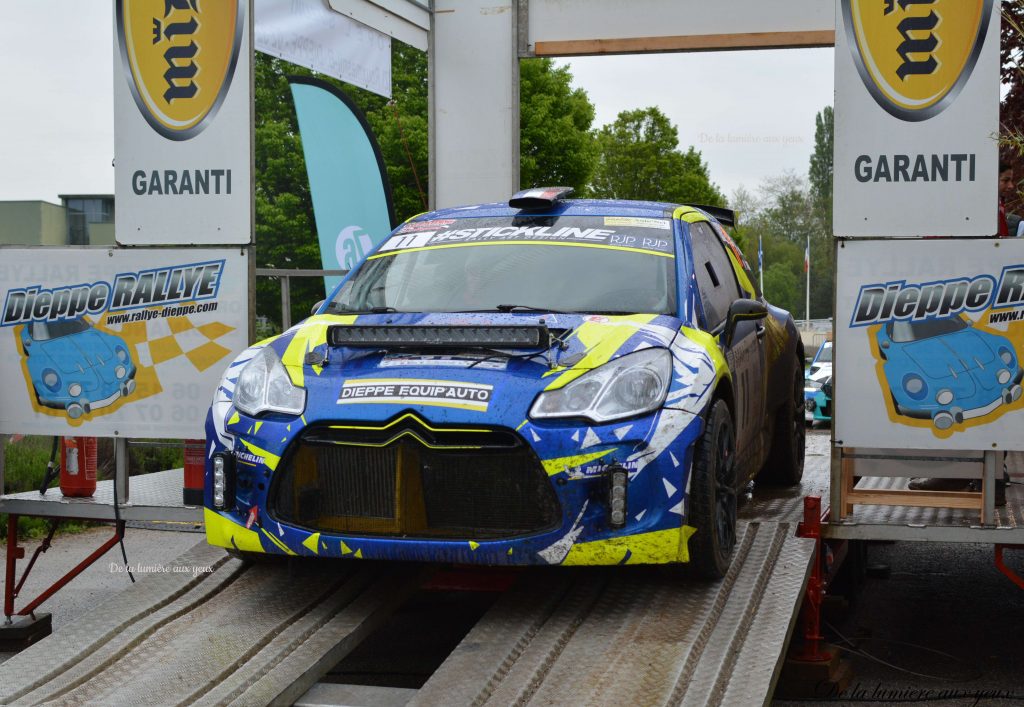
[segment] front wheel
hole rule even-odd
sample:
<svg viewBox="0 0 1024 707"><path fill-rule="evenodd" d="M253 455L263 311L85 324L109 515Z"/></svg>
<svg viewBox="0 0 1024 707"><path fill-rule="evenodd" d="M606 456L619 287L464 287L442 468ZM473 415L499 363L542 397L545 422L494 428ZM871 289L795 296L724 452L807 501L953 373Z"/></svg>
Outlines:
<svg viewBox="0 0 1024 707"><path fill-rule="evenodd" d="M704 431L696 446L692 471L689 524L697 529L689 543L691 573L697 576L709 579L719 579L727 573L736 541L737 503L736 490L735 435L733 423L727 404L722 400L716 400L709 410Z"/></svg>
<svg viewBox="0 0 1024 707"><path fill-rule="evenodd" d="M801 482L803 474L807 423L805 414L802 371L799 365L794 365L793 381L791 394L778 408L772 444L768 459L759 474L759 478L770 483L788 486L794 486Z"/></svg>

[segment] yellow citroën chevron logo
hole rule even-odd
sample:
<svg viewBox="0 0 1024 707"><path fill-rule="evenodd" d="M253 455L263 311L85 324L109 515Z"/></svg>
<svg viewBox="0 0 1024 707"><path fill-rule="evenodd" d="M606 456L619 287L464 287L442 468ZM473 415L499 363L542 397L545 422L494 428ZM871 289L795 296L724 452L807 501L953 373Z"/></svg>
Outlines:
<svg viewBox="0 0 1024 707"><path fill-rule="evenodd" d="M119 47L125 76L139 110L150 125L161 135L171 140L186 140L200 133L213 119L229 88L241 45L245 0L117 0L116 15Z"/></svg>
<svg viewBox="0 0 1024 707"><path fill-rule="evenodd" d="M985 40L994 0L843 0L842 7L847 35L854 61L867 89L882 108L897 118L907 121L922 121L939 114L953 102L970 76Z"/></svg>

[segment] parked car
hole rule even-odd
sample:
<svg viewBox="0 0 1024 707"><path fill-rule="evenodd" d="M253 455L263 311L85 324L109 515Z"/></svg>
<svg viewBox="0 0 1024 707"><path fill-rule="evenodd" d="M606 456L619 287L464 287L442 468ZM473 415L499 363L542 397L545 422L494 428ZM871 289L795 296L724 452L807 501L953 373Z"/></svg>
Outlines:
<svg viewBox="0 0 1024 707"><path fill-rule="evenodd" d="M897 414L913 418L930 419L937 430L946 430L969 419L984 416L1001 406L1018 400L1023 392L1020 383L1024 374L1011 341L1003 336L973 328L971 321L959 316L949 318L891 322L880 328L876 336L886 382Z"/></svg>
<svg viewBox="0 0 1024 707"><path fill-rule="evenodd" d="M403 224L352 271L312 318L247 350L228 367L209 414L205 514L208 541L236 552L514 565L535 564L598 565L689 562L698 574L723 576L736 541L737 491L756 475L793 485L801 480L804 450L803 351L791 316L756 295L746 261L719 221L730 222L731 212L661 203L566 199L565 189L536 189L499 203L434 211Z"/></svg>
<svg viewBox="0 0 1024 707"><path fill-rule="evenodd" d="M811 425L815 420L822 420L823 418L815 416L815 399L823 384L832 374L832 341L825 341L820 345L805 374L804 393L805 421Z"/></svg>
<svg viewBox="0 0 1024 707"><path fill-rule="evenodd" d="M808 423L819 422L831 423L832 417L832 401L833 397L832 386L833 378L830 374L821 384L820 388L815 392L813 397L805 401L805 408L807 413Z"/></svg>
<svg viewBox="0 0 1024 707"><path fill-rule="evenodd" d="M27 367L38 403L43 406L65 410L68 418L77 419L98 409L106 407L134 392L136 368L129 352L129 347L121 337L96 329L84 317L60 321L36 321L22 327L20 338Z"/></svg>

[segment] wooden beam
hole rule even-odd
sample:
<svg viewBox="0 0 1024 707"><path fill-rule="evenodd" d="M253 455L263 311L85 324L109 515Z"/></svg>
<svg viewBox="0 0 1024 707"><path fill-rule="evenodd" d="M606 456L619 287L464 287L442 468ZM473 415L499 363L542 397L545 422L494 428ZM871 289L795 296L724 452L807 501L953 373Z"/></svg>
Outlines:
<svg viewBox="0 0 1024 707"><path fill-rule="evenodd" d="M976 492L928 491L905 490L861 489L856 488L846 494L847 501L852 504L952 508L981 510L982 504L981 494Z"/></svg>
<svg viewBox="0 0 1024 707"><path fill-rule="evenodd" d="M614 54L636 54L645 53L790 48L835 46L835 30L816 30L812 31L666 36L611 39L591 39L548 41L537 41L533 53L537 56L572 56Z"/></svg>

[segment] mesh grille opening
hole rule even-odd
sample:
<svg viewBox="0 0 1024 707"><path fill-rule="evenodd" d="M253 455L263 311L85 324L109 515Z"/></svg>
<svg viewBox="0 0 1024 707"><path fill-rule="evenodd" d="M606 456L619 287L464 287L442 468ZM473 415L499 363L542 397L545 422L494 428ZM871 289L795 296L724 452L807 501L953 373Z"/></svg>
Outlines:
<svg viewBox="0 0 1024 707"><path fill-rule="evenodd" d="M474 449L428 448L418 436L402 436L386 446L365 446L333 440L323 427L307 430L279 468L269 497L272 517L307 529L330 532L408 537L490 539L530 534L555 528L561 523L561 510L549 478L524 442L509 448Z"/></svg>

